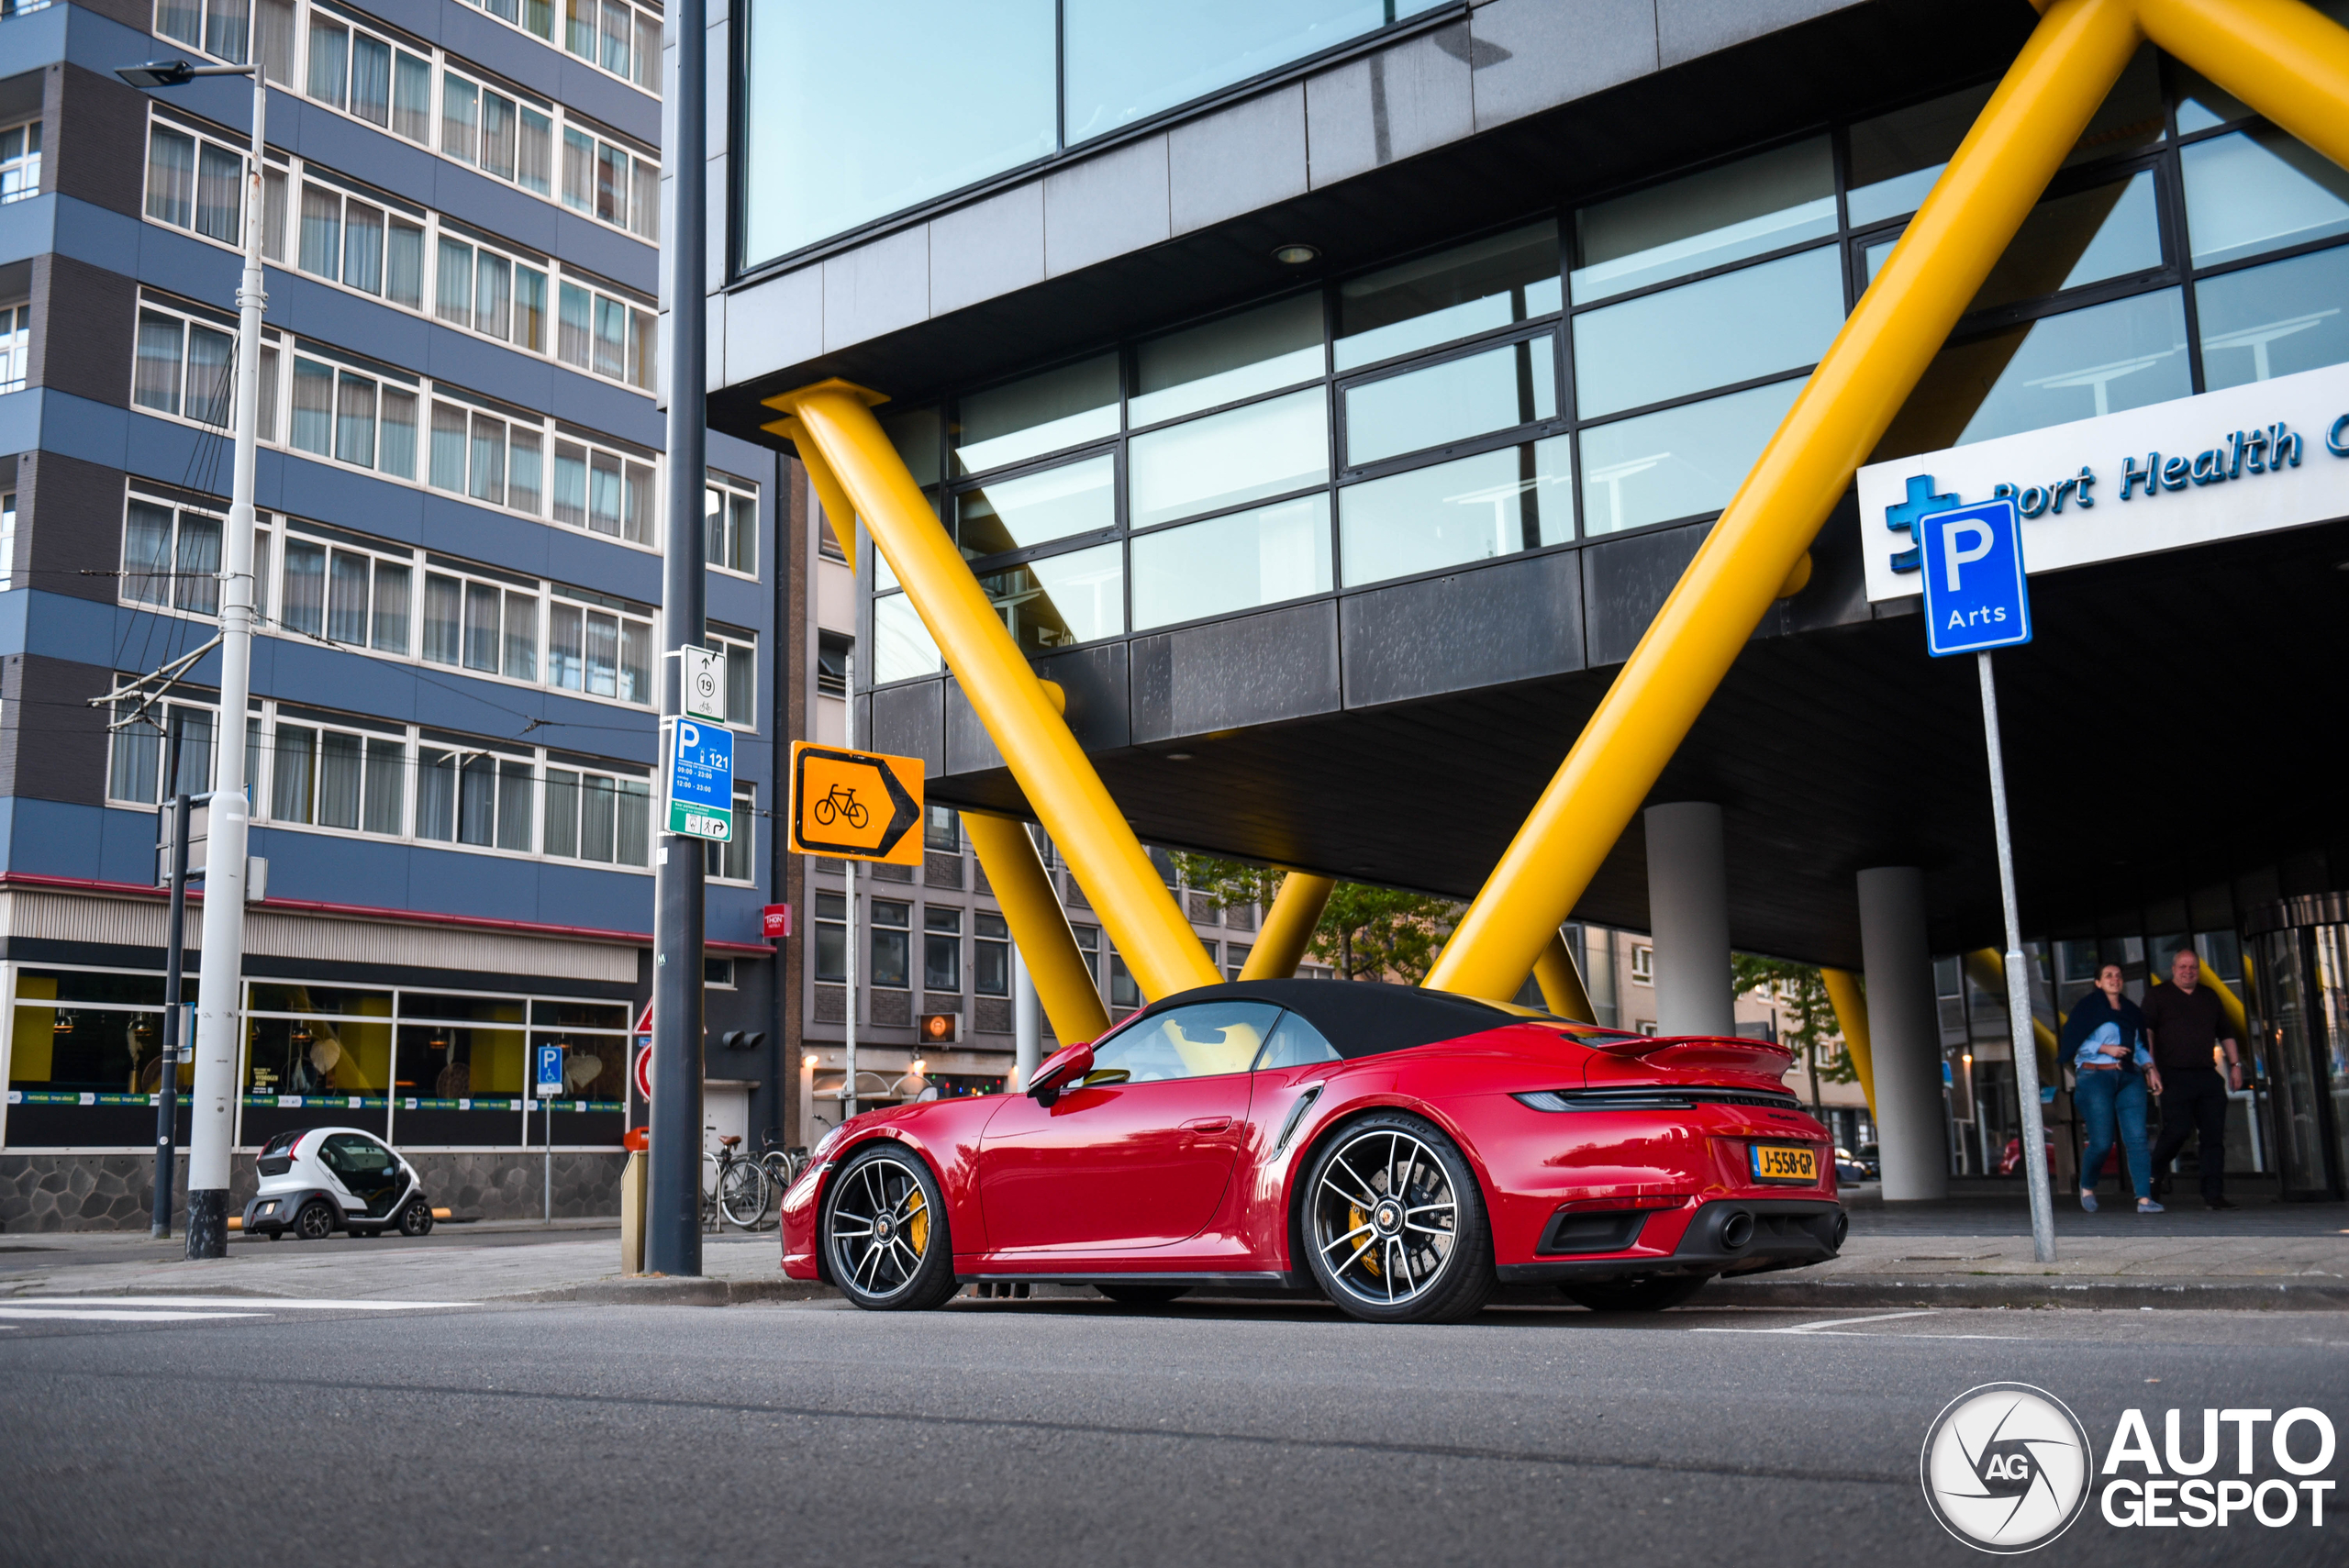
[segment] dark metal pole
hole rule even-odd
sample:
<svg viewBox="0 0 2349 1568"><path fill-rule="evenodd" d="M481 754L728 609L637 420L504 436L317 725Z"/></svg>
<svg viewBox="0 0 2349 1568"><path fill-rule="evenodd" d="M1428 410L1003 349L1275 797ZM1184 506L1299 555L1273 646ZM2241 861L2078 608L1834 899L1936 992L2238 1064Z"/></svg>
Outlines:
<svg viewBox="0 0 2349 1568"><path fill-rule="evenodd" d="M705 0L673 0L666 12L675 74L664 101L671 218L662 251L662 296L669 314L667 456L662 692L664 770L682 709L681 648L702 645L706 631L706 571L703 542L706 484ZM653 1049L645 1269L654 1274L697 1276L703 1272L700 1222L703 1110L705 903L703 840L669 832L664 801L657 839Z"/></svg>
<svg viewBox="0 0 2349 1568"><path fill-rule="evenodd" d="M774 578L768 735L772 738L771 779L767 812L772 902L791 906L787 829L789 742L796 737L792 719L791 652L801 632L791 612L797 533L791 526L792 510L788 464L777 455L769 459L775 482L766 487L774 521L771 547L764 557ZM796 988L791 984L790 957L796 940L796 908L794 935L775 940L772 972L773 1001L768 1071L773 1124L784 1146L790 1146L789 1112L796 1100L796 1055L787 1038L788 1007L796 1005Z"/></svg>
<svg viewBox="0 0 2349 1568"><path fill-rule="evenodd" d="M172 793L168 802L173 817L164 1018L157 1099L156 1158L150 1236L164 1240L172 1235L176 1151L177 1067L182 1043L184 926L191 799L180 787L180 760L184 714L174 708L170 715L166 775Z"/></svg>

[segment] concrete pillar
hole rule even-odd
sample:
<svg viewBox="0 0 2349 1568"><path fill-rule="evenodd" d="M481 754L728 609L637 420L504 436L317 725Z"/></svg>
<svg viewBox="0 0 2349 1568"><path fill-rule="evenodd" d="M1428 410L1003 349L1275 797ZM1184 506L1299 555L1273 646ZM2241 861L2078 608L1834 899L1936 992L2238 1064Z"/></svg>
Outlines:
<svg viewBox="0 0 2349 1568"><path fill-rule="evenodd" d="M1856 877L1884 1198L1893 1201L1943 1198L1948 1192L1948 1171L1939 1030L1926 922L1923 873L1915 866L1864 869Z"/></svg>
<svg viewBox="0 0 2349 1568"><path fill-rule="evenodd" d="M1014 1070L1008 1088L1024 1091L1041 1062L1041 1011L1040 995L1023 955L1015 944L1012 951L1015 1055Z"/></svg>
<svg viewBox="0 0 2349 1568"><path fill-rule="evenodd" d="M1651 806L1644 814L1658 1034L1729 1036L1735 1033L1721 809L1713 803L1689 802Z"/></svg>

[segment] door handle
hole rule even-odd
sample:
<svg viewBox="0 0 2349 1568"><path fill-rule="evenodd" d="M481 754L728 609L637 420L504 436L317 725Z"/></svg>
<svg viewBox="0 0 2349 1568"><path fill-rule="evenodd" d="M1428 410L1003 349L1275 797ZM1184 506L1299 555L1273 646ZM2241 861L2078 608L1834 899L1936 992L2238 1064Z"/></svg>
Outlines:
<svg viewBox="0 0 2349 1568"><path fill-rule="evenodd" d="M1212 1133L1225 1131L1231 1126L1232 1118L1228 1116L1213 1116L1195 1118L1181 1124L1184 1130L1204 1133Z"/></svg>

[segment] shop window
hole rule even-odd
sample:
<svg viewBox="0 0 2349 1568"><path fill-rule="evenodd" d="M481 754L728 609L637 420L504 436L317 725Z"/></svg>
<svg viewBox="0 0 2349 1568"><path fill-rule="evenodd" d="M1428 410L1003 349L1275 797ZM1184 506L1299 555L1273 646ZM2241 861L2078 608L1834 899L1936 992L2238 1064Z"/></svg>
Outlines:
<svg viewBox="0 0 2349 1568"><path fill-rule="evenodd" d="M874 899L870 902L870 986L880 989L905 990L909 988L910 905L897 901Z"/></svg>
<svg viewBox="0 0 2349 1568"><path fill-rule="evenodd" d="M1011 989L1011 946L1007 920L999 914L982 910L974 912L974 939L972 948L974 993L983 996L1008 996Z"/></svg>

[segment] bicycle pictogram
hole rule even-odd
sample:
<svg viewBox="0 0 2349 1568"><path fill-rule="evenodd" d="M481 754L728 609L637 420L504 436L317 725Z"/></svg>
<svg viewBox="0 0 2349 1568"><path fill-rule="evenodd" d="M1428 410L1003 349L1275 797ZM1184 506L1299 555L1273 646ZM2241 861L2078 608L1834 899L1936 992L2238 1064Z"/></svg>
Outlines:
<svg viewBox="0 0 2349 1568"><path fill-rule="evenodd" d="M866 806L855 801L855 790L835 782L826 795L814 803L811 813L819 826L829 826L844 816L852 828L863 829L869 824L870 813Z"/></svg>

